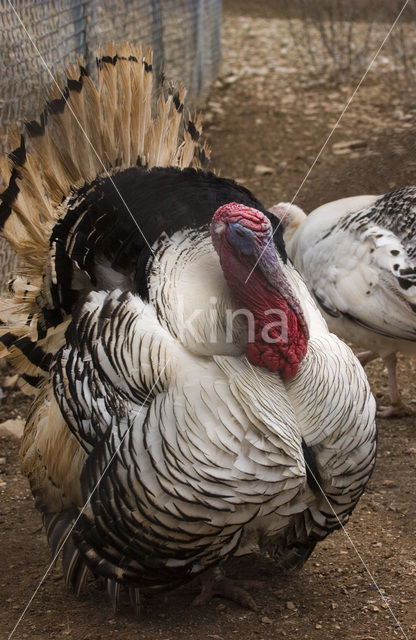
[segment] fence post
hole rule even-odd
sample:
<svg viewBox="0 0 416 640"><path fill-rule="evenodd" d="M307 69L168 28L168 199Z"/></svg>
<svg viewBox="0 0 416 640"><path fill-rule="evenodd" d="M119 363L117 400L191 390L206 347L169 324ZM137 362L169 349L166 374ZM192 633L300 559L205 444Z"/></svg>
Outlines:
<svg viewBox="0 0 416 640"><path fill-rule="evenodd" d="M87 51L86 50L87 43L86 32L87 27L86 20L85 2L81 2L80 0L71 0L71 13L74 26L74 36L75 48L78 53L86 58Z"/></svg>
<svg viewBox="0 0 416 640"><path fill-rule="evenodd" d="M192 17L192 37L194 53L194 62L192 76L192 80L190 90L192 94L192 97L199 95L201 89L204 85L204 74L203 53L204 49L203 44L203 21L205 0L190 0L190 9Z"/></svg>
<svg viewBox="0 0 416 640"><path fill-rule="evenodd" d="M152 14L151 29L152 38L153 58L153 65L157 78L162 73L164 61L164 41L163 32L164 28L160 0L151 0L151 10Z"/></svg>

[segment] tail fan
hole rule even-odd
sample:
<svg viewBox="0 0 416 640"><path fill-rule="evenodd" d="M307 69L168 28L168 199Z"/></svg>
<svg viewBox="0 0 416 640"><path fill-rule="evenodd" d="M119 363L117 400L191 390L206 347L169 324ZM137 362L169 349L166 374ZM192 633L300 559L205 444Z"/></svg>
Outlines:
<svg viewBox="0 0 416 640"><path fill-rule="evenodd" d="M143 53L140 46L125 43L120 45L108 44L99 53L97 59L98 81L95 85L80 61L67 70L65 87L61 92L55 85L50 90L46 106L38 121L26 122L23 134L10 133L16 144L14 151L0 165L3 185L0 189L0 226L3 236L19 257L19 272L12 284L12 299L2 299L1 314L9 320L0 327L0 341L7 347L10 358L29 383L37 385L48 373L50 357L61 345L73 302L71 286L60 286L58 269L62 261L62 237L52 240L55 227L68 226L65 217L78 192L88 193L89 184L102 178L111 178L121 171L137 165L147 171L154 167L201 168L208 159L208 149L199 143L201 124L199 119L190 119L184 106L185 90L158 85L153 76L151 51ZM71 238L78 224L72 214L71 227L67 230L65 251L71 255Z"/></svg>

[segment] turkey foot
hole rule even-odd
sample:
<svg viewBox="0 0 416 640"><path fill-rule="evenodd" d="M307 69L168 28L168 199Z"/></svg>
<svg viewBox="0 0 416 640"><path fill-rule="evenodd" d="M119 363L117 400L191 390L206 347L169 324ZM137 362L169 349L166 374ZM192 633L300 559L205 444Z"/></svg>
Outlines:
<svg viewBox="0 0 416 640"><path fill-rule="evenodd" d="M380 406L377 410L377 417L387 418L392 417L414 416L416 413L415 409L411 406L400 401L400 402L386 406Z"/></svg>
<svg viewBox="0 0 416 640"><path fill-rule="evenodd" d="M397 373L396 369L397 361L397 357L395 353L393 353L383 357L383 360L387 368L389 378L390 406L381 406L377 412L377 416L384 418L414 415L416 410L402 402L397 382Z"/></svg>
<svg viewBox="0 0 416 640"><path fill-rule="evenodd" d="M397 357L395 353L390 354L382 357L388 371L390 399L391 404L387 406L380 406L377 410L377 417L387 418L394 417L411 416L416 414L416 410L408 404L403 403L401 399L397 382L396 368L397 362ZM378 357L376 353L371 351L367 351L357 354L357 357L363 367L368 363Z"/></svg>
<svg viewBox="0 0 416 640"><path fill-rule="evenodd" d="M213 569L209 569L200 576L199 580L202 585L201 593L192 601L192 606L196 606L206 604L215 596L219 596L233 601L246 608L257 610L257 606L253 598L245 589L256 588L260 588L263 582L257 581L235 580L226 577L222 569L217 567Z"/></svg>

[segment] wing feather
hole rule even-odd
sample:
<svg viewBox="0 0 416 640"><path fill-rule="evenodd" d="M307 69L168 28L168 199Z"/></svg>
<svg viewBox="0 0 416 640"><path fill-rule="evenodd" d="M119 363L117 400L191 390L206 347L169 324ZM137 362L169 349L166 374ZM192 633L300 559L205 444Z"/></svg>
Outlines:
<svg viewBox="0 0 416 640"><path fill-rule="evenodd" d="M324 205L310 215L301 226L294 243L295 262L303 273L317 301L327 314L335 318L345 317L354 323L387 337L411 341L416 341L416 255L407 235L399 234L399 227L385 223L386 214L380 216L380 199L358 211L352 211L354 197L339 201L339 208L337 212L337 202ZM360 205L363 198L358 198Z"/></svg>

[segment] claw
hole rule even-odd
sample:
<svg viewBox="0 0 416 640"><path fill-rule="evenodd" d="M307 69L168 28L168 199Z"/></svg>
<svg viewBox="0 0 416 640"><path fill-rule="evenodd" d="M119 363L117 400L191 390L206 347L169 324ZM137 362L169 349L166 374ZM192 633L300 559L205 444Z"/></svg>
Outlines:
<svg viewBox="0 0 416 640"><path fill-rule="evenodd" d="M233 601L243 607L257 610L257 605L252 597L246 589L262 587L261 581L233 580L226 577L222 570L218 568L207 570L199 579L202 584L202 588L201 593L192 601L192 606L199 606L207 603L215 596L220 596Z"/></svg>

